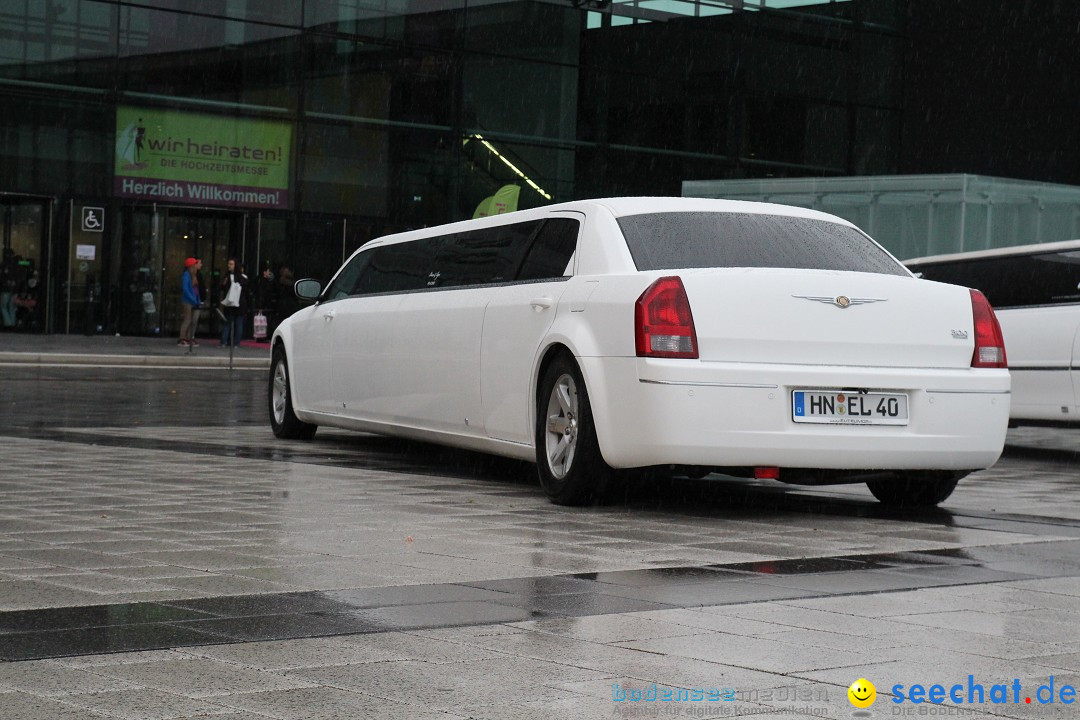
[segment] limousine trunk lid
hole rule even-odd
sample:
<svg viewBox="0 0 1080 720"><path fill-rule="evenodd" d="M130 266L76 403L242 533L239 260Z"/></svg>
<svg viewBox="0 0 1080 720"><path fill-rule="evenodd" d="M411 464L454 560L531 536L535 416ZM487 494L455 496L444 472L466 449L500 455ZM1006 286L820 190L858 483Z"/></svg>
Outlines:
<svg viewBox="0 0 1080 720"><path fill-rule="evenodd" d="M693 315L701 361L813 364L834 366L952 368L970 367L974 347L972 306L968 289L907 277L853 272L751 268L680 271Z"/></svg>

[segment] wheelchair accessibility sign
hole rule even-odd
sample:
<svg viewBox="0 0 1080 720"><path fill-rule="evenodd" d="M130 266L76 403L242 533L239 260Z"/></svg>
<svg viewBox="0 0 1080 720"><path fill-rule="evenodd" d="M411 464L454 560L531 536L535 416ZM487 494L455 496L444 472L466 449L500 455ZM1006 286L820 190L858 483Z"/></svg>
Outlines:
<svg viewBox="0 0 1080 720"><path fill-rule="evenodd" d="M103 232L104 228L104 209L100 207L83 206L82 211L82 230L88 232Z"/></svg>

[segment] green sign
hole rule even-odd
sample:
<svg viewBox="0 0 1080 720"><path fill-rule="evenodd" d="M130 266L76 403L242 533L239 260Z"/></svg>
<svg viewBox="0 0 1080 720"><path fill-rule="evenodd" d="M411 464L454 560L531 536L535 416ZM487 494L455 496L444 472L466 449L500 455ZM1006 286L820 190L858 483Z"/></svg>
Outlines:
<svg viewBox="0 0 1080 720"><path fill-rule="evenodd" d="M474 212L473 219L516 211L520 193L520 186L511 184L503 186L493 195L486 198L479 204Z"/></svg>
<svg viewBox="0 0 1080 720"><path fill-rule="evenodd" d="M114 186L116 196L164 202L263 208L287 208L289 204L289 161L292 131L291 123L166 110L121 106L117 108Z"/></svg>

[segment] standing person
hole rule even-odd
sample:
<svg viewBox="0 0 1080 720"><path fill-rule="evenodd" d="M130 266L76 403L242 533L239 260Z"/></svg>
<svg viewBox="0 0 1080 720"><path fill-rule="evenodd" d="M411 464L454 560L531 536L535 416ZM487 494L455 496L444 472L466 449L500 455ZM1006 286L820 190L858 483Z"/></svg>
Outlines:
<svg viewBox="0 0 1080 720"><path fill-rule="evenodd" d="M287 265L282 265L279 272L278 295L278 301L279 321L286 318L299 309L299 304L295 294L294 285L294 276L291 268Z"/></svg>
<svg viewBox="0 0 1080 720"><path fill-rule="evenodd" d="M11 248L3 248L3 259L0 263L0 320L4 329L10 329L15 326L16 314L15 299L19 284L18 268L14 252Z"/></svg>
<svg viewBox="0 0 1080 720"><path fill-rule="evenodd" d="M178 345L199 346L194 338L199 318L199 310L202 304L202 292L199 277L199 272L202 266L202 261L194 257L190 257L185 260L185 270L181 278L182 292L182 306L183 314Z"/></svg>
<svg viewBox="0 0 1080 720"><path fill-rule="evenodd" d="M255 281L255 293L254 302L256 312L264 315L266 319L267 338L272 336L275 325L277 298L277 287L274 281L275 277L268 261Z"/></svg>
<svg viewBox="0 0 1080 720"><path fill-rule="evenodd" d="M245 308L247 277L237 265L235 258L230 258L220 284L220 289L222 298L221 303L225 319L221 337L221 346L226 347L231 343L234 347L238 346L243 334L243 323Z"/></svg>

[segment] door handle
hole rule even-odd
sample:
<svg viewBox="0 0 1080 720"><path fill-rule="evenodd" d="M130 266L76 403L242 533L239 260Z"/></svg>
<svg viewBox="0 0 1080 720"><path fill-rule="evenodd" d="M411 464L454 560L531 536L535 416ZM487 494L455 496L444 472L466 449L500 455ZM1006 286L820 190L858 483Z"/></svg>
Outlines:
<svg viewBox="0 0 1080 720"><path fill-rule="evenodd" d="M553 299L546 296L542 296L531 300L530 304L536 312L540 312L553 306Z"/></svg>
<svg viewBox="0 0 1080 720"><path fill-rule="evenodd" d="M325 321L328 322L332 320L335 316L337 310L327 310L323 316Z"/></svg>

